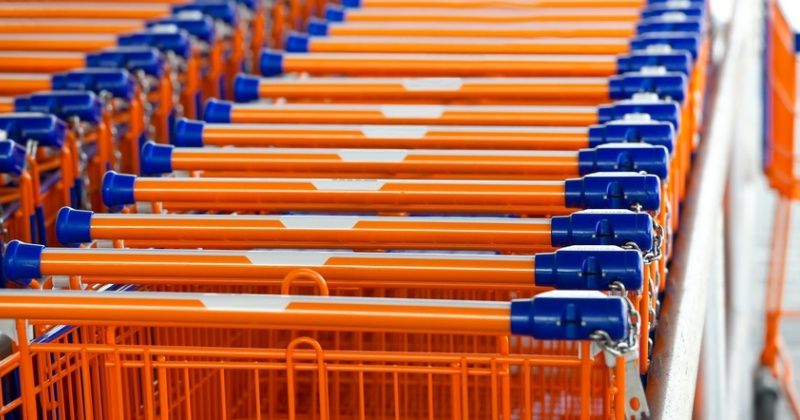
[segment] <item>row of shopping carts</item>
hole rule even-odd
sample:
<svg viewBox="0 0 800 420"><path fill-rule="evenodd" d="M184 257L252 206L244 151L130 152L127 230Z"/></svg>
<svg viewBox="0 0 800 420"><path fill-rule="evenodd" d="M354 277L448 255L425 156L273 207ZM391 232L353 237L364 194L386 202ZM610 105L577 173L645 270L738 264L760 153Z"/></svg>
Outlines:
<svg viewBox="0 0 800 420"><path fill-rule="evenodd" d="M623 0L368 0L338 4L205 1L175 5L50 2L0 3L0 65L0 79L0 91L10 96L0 122L8 140L0 141L0 168L6 176L7 235L0 306L0 329L10 340L8 356L0 363L0 419L254 418L639 418L648 414L642 380L648 371L661 293L669 283L668 266L700 132L710 46L706 5L702 2ZM110 19L126 19L125 31Z"/></svg>

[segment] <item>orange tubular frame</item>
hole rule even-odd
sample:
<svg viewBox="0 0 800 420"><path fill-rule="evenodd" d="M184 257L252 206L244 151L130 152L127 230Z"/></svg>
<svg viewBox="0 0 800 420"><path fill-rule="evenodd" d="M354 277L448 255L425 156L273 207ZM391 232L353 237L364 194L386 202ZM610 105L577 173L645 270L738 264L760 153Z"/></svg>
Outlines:
<svg viewBox="0 0 800 420"><path fill-rule="evenodd" d="M153 3L137 4L117 4L105 2L89 3L76 2L72 3L21 1L0 1L0 17L5 18L73 18L80 19L84 18L95 19L138 19L147 20L169 15L171 11L169 5Z"/></svg>
<svg viewBox="0 0 800 420"><path fill-rule="evenodd" d="M7 73L21 72L42 73L52 73L74 69L85 67L85 57L83 53L67 52L38 52L16 51L0 51L0 72Z"/></svg>
<svg viewBox="0 0 800 420"><path fill-rule="evenodd" d="M361 7L365 9L370 8L428 9L433 8L474 9L488 8L520 10L536 10L550 8L572 8L576 9L597 8L601 10L612 8L634 8L639 9L646 5L646 0L535 0L531 1L515 0L361 0Z"/></svg>
<svg viewBox="0 0 800 420"><path fill-rule="evenodd" d="M543 37L564 38L632 38L636 33L635 26L631 23L625 22L621 23L613 22L590 23L538 22L531 24L518 24L512 23L499 25L495 24L465 23L440 23L416 22L407 24L403 23L386 22L372 23L346 23L328 23L328 34L332 36L388 36L405 37L412 36L490 38L539 38Z"/></svg>
<svg viewBox="0 0 800 420"><path fill-rule="evenodd" d="M412 22L416 23L425 22L448 23L492 23L497 24L539 22L607 22L634 22L641 18L641 8L598 8L584 9L555 7L551 8L540 8L524 10L516 9L500 9L482 8L478 9L442 8L390 8L368 7L366 8L349 8L345 9L346 22Z"/></svg>
<svg viewBox="0 0 800 420"><path fill-rule="evenodd" d="M336 78L276 79L260 79L258 92L261 99L275 99L284 98L290 101L313 101L378 103L409 102L434 104L451 103L464 103L487 104L496 103L536 105L541 104L597 105L609 101L608 79L604 78L383 78L356 78L350 79Z"/></svg>
<svg viewBox="0 0 800 420"><path fill-rule="evenodd" d="M93 52L118 45L116 35L98 34L44 33L6 33L0 32L0 51L32 51L55 52Z"/></svg>
<svg viewBox="0 0 800 420"><path fill-rule="evenodd" d="M0 95L9 96L15 96L27 94L38 91L51 90L51 75L39 73L0 73Z"/></svg>
<svg viewBox="0 0 800 420"><path fill-rule="evenodd" d="M0 34L6 33L25 34L49 34L53 33L74 34L121 34L133 32L144 28L143 21L136 19L87 19L75 18L71 19L51 18L0 18Z"/></svg>
<svg viewBox="0 0 800 420"><path fill-rule="evenodd" d="M527 55L421 54L392 54L284 53L283 58L283 70L287 73L306 73L314 75L377 76L408 76L413 77L464 76L500 76L517 77L576 76L599 77L615 75L617 70L617 62L615 56L592 56L588 55L570 56Z"/></svg>

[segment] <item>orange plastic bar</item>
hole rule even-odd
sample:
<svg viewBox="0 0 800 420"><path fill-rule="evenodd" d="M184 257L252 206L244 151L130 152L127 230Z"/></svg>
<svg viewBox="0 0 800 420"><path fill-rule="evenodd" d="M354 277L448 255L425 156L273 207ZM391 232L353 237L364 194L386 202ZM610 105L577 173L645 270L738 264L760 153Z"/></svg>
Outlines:
<svg viewBox="0 0 800 420"><path fill-rule="evenodd" d="M446 102L541 104L561 103L594 105L609 101L608 78L425 78L421 79L401 78L312 78L298 79L264 78L258 80L258 96L263 99L284 98L291 101L375 102L383 103L394 102L439 103Z"/></svg>
<svg viewBox="0 0 800 420"><path fill-rule="evenodd" d="M81 53L69 52L37 52L15 51L0 51L0 72L21 72L44 73L51 73L84 67L85 65L85 55Z"/></svg>
<svg viewBox="0 0 800 420"><path fill-rule="evenodd" d="M301 211L425 213L433 212L479 214L518 214L535 215L568 213L574 210L566 207L565 181L557 181L381 180L376 180L233 178L156 178L123 176L113 173L106 174L104 181L104 202L109 206L160 201L165 209L180 210L195 209L237 211Z"/></svg>
<svg viewBox="0 0 800 420"><path fill-rule="evenodd" d="M69 34L121 34L134 32L144 28L144 21L135 19L93 19L27 18L1 18L0 23L0 33L33 34L50 34L54 33Z"/></svg>
<svg viewBox="0 0 800 420"><path fill-rule="evenodd" d="M170 15L171 11L170 6L166 4L148 3L126 4L116 4L109 2L86 3L82 2L42 2L20 1L1 1L0 6L0 17L5 18L74 18L105 19L152 19Z"/></svg>
<svg viewBox="0 0 800 420"><path fill-rule="evenodd" d="M414 149L521 150L573 150L589 147L588 129L577 127L510 127L472 126L369 125L248 124L202 124L202 145L212 146L267 147L304 147ZM177 133L173 144L182 145L185 138Z"/></svg>
<svg viewBox="0 0 800 420"><path fill-rule="evenodd" d="M482 37L515 38L556 37L562 38L573 37L585 38L589 37L632 38L636 33L635 26L630 22L582 22L578 23L562 22L537 22L529 24L516 23L498 24L466 23L406 22L347 22L343 23L328 23L327 34L333 36L394 36L398 37L415 36L446 37Z"/></svg>
<svg viewBox="0 0 800 420"><path fill-rule="evenodd" d="M408 8L415 9L438 8L470 9L475 8L522 9L567 8L583 9L588 8L594 9L617 8L640 8L647 4L646 0L360 0L359 3L361 8Z"/></svg>
<svg viewBox="0 0 800 420"><path fill-rule="evenodd" d="M368 7L366 8L347 8L343 10L346 22L431 22L442 23L463 22L505 24L509 23L546 22L558 21L563 22L589 22L622 21L635 22L641 18L641 10L637 8L615 8L607 7L585 8L565 8L561 7L545 8L533 8L525 10L515 9L481 8L477 9L459 8L416 8Z"/></svg>
<svg viewBox="0 0 800 420"><path fill-rule="evenodd" d="M214 136L222 135L226 130L247 130L242 124L434 124L438 126L454 125L471 126L556 126L583 127L598 123L597 108L588 106L534 106L514 105L510 106L488 105L469 106L449 105L394 105L359 104L230 104L228 122L236 124L232 126L206 125L209 135ZM366 127L376 134L380 133L379 127ZM430 127L427 132L432 129L447 130L443 127ZM412 131L407 131L404 135L413 137ZM505 130L514 131L510 128L495 129L495 131ZM273 126L277 129L288 129L289 127ZM369 137L369 132L361 135ZM365 129L354 128L360 132Z"/></svg>
<svg viewBox="0 0 800 420"><path fill-rule="evenodd" d="M115 35L101 34L84 34L56 33L38 34L24 33L18 34L0 33L0 51L50 51L59 52L63 51L74 52L90 52L112 47L117 45L117 38Z"/></svg>
<svg viewBox="0 0 800 420"><path fill-rule="evenodd" d="M353 298L271 295L170 293L162 292L123 292L105 293L58 291L49 292L6 290L0 297L0 317L9 318L61 322L65 319L101 325L163 325L228 326L237 325L241 328L274 329L287 327L318 330L350 330L391 332L418 332L475 335L510 334L510 304L506 302ZM453 325L460 325L454 331Z"/></svg>
<svg viewBox="0 0 800 420"><path fill-rule="evenodd" d="M603 54L610 55L623 54L630 51L629 43L624 38L510 38L430 37L412 36L406 37L370 36L332 36L328 37L309 37L308 42L308 51L314 53L420 53L443 54L565 54L582 55Z"/></svg>
<svg viewBox="0 0 800 420"><path fill-rule="evenodd" d="M576 55L572 56L547 55L431 54L412 54L306 53L284 53L283 58L283 73L307 73L315 75L376 76L443 77L450 76L509 76L514 77L549 76L587 76L592 77L611 76L617 73L617 59L613 56Z"/></svg>
<svg viewBox="0 0 800 420"><path fill-rule="evenodd" d="M51 76L47 74L37 73L0 73L0 95L16 96L44 90L50 90L52 86L51 83Z"/></svg>
<svg viewBox="0 0 800 420"><path fill-rule="evenodd" d="M14 98L12 97L0 97L0 113L7 113L14 112L15 107L14 106Z"/></svg>
<svg viewBox="0 0 800 420"><path fill-rule="evenodd" d="M210 284L262 285L282 280L298 269L311 270L324 278L329 287L372 287L444 289L484 285L498 288L531 289L535 286L535 257L524 256L473 254L391 253L332 251L219 251L197 250L153 250L74 248L44 248L39 259L41 276L82 276L85 283L154 284Z"/></svg>
<svg viewBox="0 0 800 420"><path fill-rule="evenodd" d="M373 250L377 249L493 251L506 252L533 252L552 248L550 219L487 217L424 217L292 215L272 216L218 215L111 214L91 213L89 222L78 227L72 222L79 211L63 208L59 217L59 226L74 228L60 232L59 240L66 242L93 240L124 241L124 247L195 248L213 249L224 248L281 248L300 249L304 248ZM72 236L78 228L83 236L79 239Z"/></svg>

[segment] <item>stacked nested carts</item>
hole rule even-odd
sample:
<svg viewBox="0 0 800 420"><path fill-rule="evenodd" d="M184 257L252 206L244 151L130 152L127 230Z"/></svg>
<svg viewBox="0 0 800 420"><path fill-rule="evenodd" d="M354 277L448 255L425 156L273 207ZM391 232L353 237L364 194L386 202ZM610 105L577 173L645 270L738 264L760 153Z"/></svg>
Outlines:
<svg viewBox="0 0 800 420"><path fill-rule="evenodd" d="M709 47L704 3L629 0L479 1L366 0L341 4L204 1L188 4L29 2L0 4L0 15L10 23L0 34L9 74L0 74L0 89L7 94L7 146L0 143L10 203L21 203L6 223L12 240L4 253L0 316L13 351L0 364L0 418L568 418L638 418L648 413L641 376L647 374L660 293L669 281L667 269L701 123ZM48 172L57 177L50 189L43 187ZM125 19L126 32L108 19ZM48 24L49 34L29 34Z"/></svg>

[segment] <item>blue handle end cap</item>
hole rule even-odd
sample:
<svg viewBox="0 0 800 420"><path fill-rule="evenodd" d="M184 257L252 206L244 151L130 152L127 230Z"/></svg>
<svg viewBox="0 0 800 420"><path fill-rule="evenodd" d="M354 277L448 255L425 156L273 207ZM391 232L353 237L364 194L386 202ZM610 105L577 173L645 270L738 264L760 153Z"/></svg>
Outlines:
<svg viewBox="0 0 800 420"><path fill-rule="evenodd" d="M657 146L665 147L670 154L674 151L675 144L675 130L672 124L668 122L652 121L643 121L639 122L620 120L606 124L596 125L589 128L589 144L592 148L614 143L642 143Z"/></svg>
<svg viewBox="0 0 800 420"><path fill-rule="evenodd" d="M44 247L44 245L23 243L17 240L14 240L8 243L3 260L3 272L6 279L11 281L21 287L26 288L30 285L32 279L37 279L41 277L41 271L40 267L41 257Z"/></svg>
<svg viewBox="0 0 800 420"><path fill-rule="evenodd" d="M362 5L362 0L342 0L341 2L342 6L349 8L360 8Z"/></svg>
<svg viewBox="0 0 800 420"><path fill-rule="evenodd" d="M260 71L262 76L268 77L282 75L283 73L283 53L267 49L268 50L263 50L260 59Z"/></svg>
<svg viewBox="0 0 800 420"><path fill-rule="evenodd" d="M328 5L325 10L324 15L326 20L333 22L343 22L346 18L346 12L344 7L336 5Z"/></svg>
<svg viewBox="0 0 800 420"><path fill-rule="evenodd" d="M669 152L666 147L637 143L612 143L599 146L592 149L583 149L579 151L579 175L586 175L599 172L642 172L658 176L662 179L667 179L670 159Z"/></svg>
<svg viewBox="0 0 800 420"><path fill-rule="evenodd" d="M654 175L634 173L605 173L601 172L576 179L565 180L565 195L566 205L571 208L588 209L629 209L635 206L641 206L641 210L657 212L661 209L661 183L659 178Z"/></svg>
<svg viewBox="0 0 800 420"><path fill-rule="evenodd" d="M290 52L304 53L309 51L309 38L307 35L295 32L291 32L287 37L285 43L285 51Z"/></svg>
<svg viewBox="0 0 800 420"><path fill-rule="evenodd" d="M27 155L25 147L11 140L0 140L0 173L9 174L14 176L18 176L22 174L25 168Z"/></svg>
<svg viewBox="0 0 800 420"><path fill-rule="evenodd" d="M565 290L609 290L612 283L620 283L628 290L641 290L643 283L643 260L641 255L636 249L629 249L612 246L570 246L551 253L540 253L535 256L535 282L537 286L547 286Z"/></svg>
<svg viewBox="0 0 800 420"><path fill-rule="evenodd" d="M203 116L204 121L214 123L231 123L231 114L233 106L232 102L212 98L207 101L205 105Z"/></svg>
<svg viewBox="0 0 800 420"><path fill-rule="evenodd" d="M321 19L315 18L310 18L308 24L307 29L307 33L312 36L327 36L329 33L329 25L327 21Z"/></svg>
<svg viewBox="0 0 800 420"><path fill-rule="evenodd" d="M114 171L108 171L104 176L102 182L102 196L104 204L109 207L113 207L122 205L135 204L134 187L136 176L128 174L120 174Z"/></svg>
<svg viewBox="0 0 800 420"><path fill-rule="evenodd" d="M204 123L199 121L192 121L182 117L176 124L174 134L171 138L171 143L178 147L203 147L203 135Z"/></svg>
<svg viewBox="0 0 800 420"><path fill-rule="evenodd" d="M162 145L152 142L148 142L143 145L140 154L140 165L142 173L146 175L157 175L169 173L173 171L171 162L174 146L170 145Z"/></svg>
<svg viewBox="0 0 800 420"><path fill-rule="evenodd" d="M259 91L260 79L256 76L244 74L239 74L234 78L233 92L234 100L237 102L253 102L260 99Z"/></svg>
<svg viewBox="0 0 800 420"><path fill-rule="evenodd" d="M94 213L91 211L73 209L69 207L64 207L59 210L56 221L56 236L59 242L66 246L75 246L82 243L88 243L92 241L91 234L91 220Z"/></svg>
<svg viewBox="0 0 800 420"><path fill-rule="evenodd" d="M607 210L587 210L579 211L567 216L554 216L551 220L551 245L558 248L574 245L608 245L623 246L631 243L636 244L642 251L648 251L652 249L655 235L652 218L648 213L625 210Z"/></svg>

